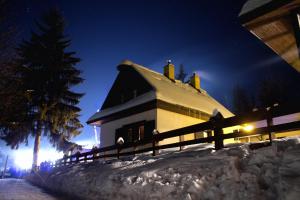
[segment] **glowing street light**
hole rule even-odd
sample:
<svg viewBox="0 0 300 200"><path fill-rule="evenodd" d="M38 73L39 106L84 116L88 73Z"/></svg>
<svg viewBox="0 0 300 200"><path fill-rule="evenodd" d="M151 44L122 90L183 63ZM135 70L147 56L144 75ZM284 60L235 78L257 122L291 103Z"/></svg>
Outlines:
<svg viewBox="0 0 300 200"><path fill-rule="evenodd" d="M251 132L254 128L254 126L252 125L246 124L243 126L243 130L247 132Z"/></svg>

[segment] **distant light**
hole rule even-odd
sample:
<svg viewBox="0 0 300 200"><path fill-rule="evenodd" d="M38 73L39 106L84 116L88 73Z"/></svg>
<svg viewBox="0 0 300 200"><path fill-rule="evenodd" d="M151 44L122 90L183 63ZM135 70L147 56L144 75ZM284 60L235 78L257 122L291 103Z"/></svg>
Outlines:
<svg viewBox="0 0 300 200"><path fill-rule="evenodd" d="M26 150L17 150L17 152L15 152L14 158L14 162L16 166L17 167L21 169L30 169L32 165L32 161L33 157L32 159L33 154L32 151Z"/></svg>
<svg viewBox="0 0 300 200"><path fill-rule="evenodd" d="M98 136L97 127L98 126L94 125L94 132L96 145L100 144L100 139L99 137L99 142L98 140ZM97 109L97 112L101 111L100 110L100 109L101 108ZM98 135L100 136L100 134ZM94 145L93 144L93 146L94 146Z"/></svg>
<svg viewBox="0 0 300 200"><path fill-rule="evenodd" d="M32 165L33 155L33 151L30 149L18 149L14 154L14 163L16 166L17 167L21 169L31 169ZM41 149L39 153L38 161L38 165L40 165L41 162L46 161L54 162L56 160L63 157L63 153L61 152L57 152L56 150L52 149Z"/></svg>
<svg viewBox="0 0 300 200"><path fill-rule="evenodd" d="M243 130L247 132L251 132L254 128L254 126L252 125L247 125L247 124L243 126Z"/></svg>

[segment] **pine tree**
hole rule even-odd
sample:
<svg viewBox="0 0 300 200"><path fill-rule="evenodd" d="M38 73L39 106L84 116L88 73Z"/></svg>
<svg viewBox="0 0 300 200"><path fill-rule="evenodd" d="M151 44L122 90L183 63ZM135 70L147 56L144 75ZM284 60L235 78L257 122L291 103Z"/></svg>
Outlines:
<svg viewBox="0 0 300 200"><path fill-rule="evenodd" d="M185 79L187 75L185 72L183 64L181 64L179 69L179 73L176 75L176 79L178 80L182 80L180 81L185 82Z"/></svg>
<svg viewBox="0 0 300 200"><path fill-rule="evenodd" d="M31 121L32 117L29 111L27 94L22 88L22 81L20 77L16 76L16 67L14 63L3 63L1 66L0 91L0 138L6 141L7 145L9 145L13 148L18 148L19 143L28 143L28 137L30 134Z"/></svg>
<svg viewBox="0 0 300 200"><path fill-rule="evenodd" d="M76 52L67 52L66 50L70 45L71 41L64 36L64 29L65 25L63 17L58 10L51 10L42 17L41 23L37 22L38 32L33 32L29 41L23 41L18 49L19 61L19 75L22 79L23 83L23 90L28 92L30 112L30 116L32 116L31 133L35 138L33 157L33 170L37 165L38 155L42 133L49 138L51 143L57 147L61 147L61 141L68 139L79 134L82 126L78 118L81 110L77 105L83 94L74 92L70 90L71 87L81 83L84 80L80 77L81 71L74 66L81 60L74 56ZM13 138L15 143L21 142L18 138Z"/></svg>
<svg viewBox="0 0 300 200"><path fill-rule="evenodd" d="M17 75L17 66L14 62L14 47L15 31L14 31L16 24L11 22L12 16L12 9L14 4L10 1L6 0L0 0L0 114L0 139L4 139L7 143L9 145L15 148L19 147L17 141L25 142L26 144L29 133L29 126L30 122L29 119L27 102L26 93L23 92L21 88L22 83L21 79ZM23 133L21 134L15 134L17 133Z"/></svg>

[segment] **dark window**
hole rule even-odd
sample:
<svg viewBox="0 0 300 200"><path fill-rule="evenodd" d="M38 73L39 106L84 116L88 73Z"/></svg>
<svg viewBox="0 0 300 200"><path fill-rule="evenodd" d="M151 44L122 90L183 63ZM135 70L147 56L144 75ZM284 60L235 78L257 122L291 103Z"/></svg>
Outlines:
<svg viewBox="0 0 300 200"><path fill-rule="evenodd" d="M122 137L123 138L125 143L136 142L141 140L150 138L152 137L152 133L155 128L155 121L154 120L150 121L143 121L125 125L123 127L116 130L115 139L115 143L119 137Z"/></svg>
<svg viewBox="0 0 300 200"><path fill-rule="evenodd" d="M127 131L127 135L128 141L126 142L132 142L133 140L133 129L132 128L128 128Z"/></svg>

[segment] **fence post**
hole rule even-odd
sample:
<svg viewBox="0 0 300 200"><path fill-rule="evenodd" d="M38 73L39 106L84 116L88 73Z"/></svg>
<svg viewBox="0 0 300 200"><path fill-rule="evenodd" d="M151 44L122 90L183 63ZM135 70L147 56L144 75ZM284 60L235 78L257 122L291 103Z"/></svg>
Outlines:
<svg viewBox="0 0 300 200"><path fill-rule="evenodd" d="M155 141L153 137L152 142L152 155L155 156L156 155L155 146Z"/></svg>
<svg viewBox="0 0 300 200"><path fill-rule="evenodd" d="M223 121L224 117L223 116L220 112L216 111L213 112L217 112L210 118L211 123L212 121L213 126L215 142L215 148L216 150L220 150L220 149L224 148L223 138L222 136L223 132L222 127L223 129Z"/></svg>
<svg viewBox="0 0 300 200"><path fill-rule="evenodd" d="M120 157L119 155L120 153L120 146L121 145L117 144L117 159L121 158Z"/></svg>
<svg viewBox="0 0 300 200"><path fill-rule="evenodd" d="M212 132L213 131L209 130L207 132L207 137L212 137ZM207 142L210 143L212 143L212 141Z"/></svg>
<svg viewBox="0 0 300 200"><path fill-rule="evenodd" d="M66 157L67 157L66 153L63 157L64 164L62 165L66 166L67 161Z"/></svg>
<svg viewBox="0 0 300 200"><path fill-rule="evenodd" d="M272 108L268 108L270 109L267 109L267 114L266 112L267 118L267 130L269 137L270 145L272 145L272 138L273 140L272 135L272 133L270 129L273 124L272 112Z"/></svg>
<svg viewBox="0 0 300 200"><path fill-rule="evenodd" d="M155 136L157 134L159 134L158 130L154 129L152 132L152 155L155 156L156 156L157 153L155 147L156 147L156 143Z"/></svg>
<svg viewBox="0 0 300 200"><path fill-rule="evenodd" d="M121 150L121 146L123 145L125 141L124 141L123 137L119 137L117 140L117 145L116 143L117 147L117 158L118 160L120 156L119 155Z"/></svg>
<svg viewBox="0 0 300 200"><path fill-rule="evenodd" d="M94 161L97 155L96 150L97 152L97 147L95 147L92 149L93 153L93 161Z"/></svg>
<svg viewBox="0 0 300 200"><path fill-rule="evenodd" d="M78 151L76 154L76 163L80 162L79 161L80 153Z"/></svg>
<svg viewBox="0 0 300 200"><path fill-rule="evenodd" d="M4 168L2 175L2 179L6 178L5 177L7 165L8 159L8 154L6 157Z"/></svg>
<svg viewBox="0 0 300 200"><path fill-rule="evenodd" d="M217 128L214 129L215 137L215 149L217 150L219 150L225 147L224 146L222 135L223 133L222 128L215 127Z"/></svg>
<svg viewBox="0 0 300 200"><path fill-rule="evenodd" d="M180 143L184 141L184 136L182 135L180 135L179 138ZM183 146L180 144L179 152L180 151L184 150L183 149Z"/></svg>

